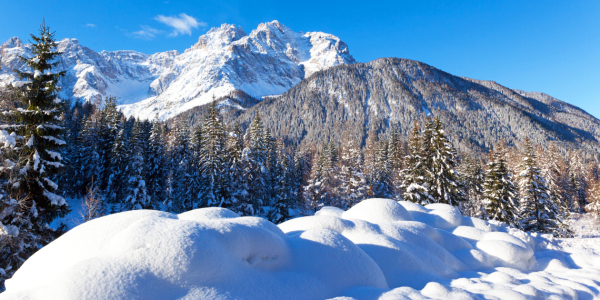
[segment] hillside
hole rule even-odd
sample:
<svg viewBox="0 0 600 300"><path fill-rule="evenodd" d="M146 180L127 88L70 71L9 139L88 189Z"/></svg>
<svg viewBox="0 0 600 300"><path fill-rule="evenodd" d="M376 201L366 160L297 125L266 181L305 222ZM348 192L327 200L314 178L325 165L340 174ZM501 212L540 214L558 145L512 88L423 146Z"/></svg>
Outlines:
<svg viewBox="0 0 600 300"><path fill-rule="evenodd" d="M555 140L564 147L581 147L598 153L600 133L600 121L579 108L542 93L531 93L510 89L492 81L484 81L458 77L417 61L394 58L383 58L371 62L338 66L318 72L305 79L278 98L266 100L251 108L247 109L236 118L227 121L248 124L257 110L263 117L264 122L272 131L274 136L279 136L308 148L330 140L343 141L350 139L364 142L370 130L382 135L390 128L397 128L406 139L415 120L422 120L430 113L441 118L446 127L446 132L461 151L478 150L485 151L500 140L506 140L509 145L517 144L529 136L536 145Z"/></svg>

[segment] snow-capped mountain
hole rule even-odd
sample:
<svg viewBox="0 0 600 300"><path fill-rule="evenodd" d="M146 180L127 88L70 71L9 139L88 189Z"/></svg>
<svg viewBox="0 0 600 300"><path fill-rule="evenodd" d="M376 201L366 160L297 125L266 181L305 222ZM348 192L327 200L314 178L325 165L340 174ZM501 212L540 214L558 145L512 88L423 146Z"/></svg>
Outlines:
<svg viewBox="0 0 600 300"><path fill-rule="evenodd" d="M133 51L96 52L79 44L76 39L65 39L59 42L58 50L64 53L61 58L59 70L67 70L67 75L60 82L63 98L97 101L107 96L116 96L125 114L152 119L156 114L162 119L167 119L191 108L208 103L212 98L225 96L235 90L241 90L256 98L283 93L314 72L333 66L355 62L349 53L347 45L335 36L321 32L297 33L277 21L261 24L248 34L239 26L225 24L202 35L196 44L181 54L174 50L148 55ZM19 61L18 56L31 56L31 46L14 37L3 44L2 65L0 81L6 84L17 80L11 70L27 68Z"/></svg>

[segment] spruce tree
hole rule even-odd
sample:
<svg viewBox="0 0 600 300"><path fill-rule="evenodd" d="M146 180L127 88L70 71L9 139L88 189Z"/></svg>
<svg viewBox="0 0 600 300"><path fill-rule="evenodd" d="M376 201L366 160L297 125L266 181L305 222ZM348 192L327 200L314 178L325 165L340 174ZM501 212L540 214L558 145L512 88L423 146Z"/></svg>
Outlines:
<svg viewBox="0 0 600 300"><path fill-rule="evenodd" d="M276 164L276 166L271 166L272 174L271 176L275 177L277 181L276 195L272 199L271 208L266 217L272 222L276 224L282 223L290 218L290 210L293 204L295 191L294 188L295 173L293 160L291 155L286 151L283 143L281 140L277 140L276 145L276 159L270 164Z"/></svg>
<svg viewBox="0 0 600 300"><path fill-rule="evenodd" d="M247 131L247 141L242 156L244 172L243 170L243 176L246 180L245 185L247 189L246 193L241 201L238 205L237 211L243 215L255 215L259 213L261 208L267 203L267 185L266 181L267 165L267 150L264 141L264 130L261 119L257 112Z"/></svg>
<svg viewBox="0 0 600 300"><path fill-rule="evenodd" d="M237 122L232 132L228 138L226 147L227 151L228 180L230 183L229 199L223 203L222 207L231 209L237 212L237 207L242 204L244 199L248 192L248 188L244 176L244 160L242 160L242 154L244 150L243 131Z"/></svg>
<svg viewBox="0 0 600 300"><path fill-rule="evenodd" d="M59 117L63 106L59 97L57 83L60 77L65 76L65 71L54 73L53 69L58 66L57 59L62 53L55 51L57 45L53 34L43 22L39 36L31 35L33 58L20 57L21 61L32 71L14 70L21 80L18 90L20 103L11 103L16 105L15 110L8 104L2 118L6 121L0 128L0 135L4 136L4 142L0 149L2 164L0 179L0 232L0 291L4 288L4 280L12 275L22 264L25 260L41 247L52 241L61 232L52 230L48 225L54 220L67 214L69 210L66 200L57 194L58 184L52 180L64 165L60 149L67 143L61 138L64 128Z"/></svg>
<svg viewBox="0 0 600 300"><path fill-rule="evenodd" d="M225 131L219 119L219 110L216 105L216 101L213 101L210 106L208 114L203 125L203 144L200 150L200 175L201 179L200 198L207 207L220 206L230 197L227 194L228 189L227 187L228 179L226 175L225 158Z"/></svg>
<svg viewBox="0 0 600 300"><path fill-rule="evenodd" d="M373 171L373 175L371 181L371 189L373 193L373 197L378 198L393 198L392 175L392 168L390 160L388 156L388 142L385 140L378 142L375 151L375 158Z"/></svg>
<svg viewBox="0 0 600 300"><path fill-rule="evenodd" d="M526 138L522 162L520 166L521 173L519 174L520 204L521 225L525 231L529 231L545 233L555 233L558 228L558 224L557 219L558 209L548 196L548 189L537 165L536 157L529 139Z"/></svg>
<svg viewBox="0 0 600 300"><path fill-rule="evenodd" d="M161 125L157 118L156 118L152 124L152 128L149 140L149 150L147 160L145 163L147 175L147 190L150 197L150 205L155 209L160 209L160 203L164 196L164 189L167 170L164 160L165 150L164 146L165 142L165 136Z"/></svg>
<svg viewBox="0 0 600 300"><path fill-rule="evenodd" d="M122 199L120 211L137 210L151 207L147 190L145 178L145 169L143 143L143 124L139 122L136 122L132 130L130 154L129 155L128 166L126 170L125 176L127 188L126 198Z"/></svg>
<svg viewBox="0 0 600 300"><path fill-rule="evenodd" d="M516 227L520 226L519 220L518 201L518 193L514 184L511 180L505 159L500 146L495 150L490 150L483 188L484 209L485 219L492 220L496 220Z"/></svg>
<svg viewBox="0 0 600 300"><path fill-rule="evenodd" d="M127 176L126 172L130 162L130 138L126 131L126 128L121 128L114 142L113 148L111 152L111 156L109 168L110 172L108 178L106 193L108 202L112 204L117 204L124 201L127 184ZM113 209L118 209L118 207L113 206Z"/></svg>
<svg viewBox="0 0 600 300"><path fill-rule="evenodd" d="M350 208L367 197L367 184L365 176L363 172L363 155L356 143L349 141L343 148L340 161L340 172L339 176L340 184L338 188L337 194L341 201L340 204L340 208L346 210Z"/></svg>
<svg viewBox="0 0 600 300"><path fill-rule="evenodd" d="M15 133L18 139L16 147L7 149L20 151L14 167L20 169L19 175L12 184L13 189L12 193L14 198L25 199L22 206L37 210L36 224L40 232L47 232L46 226L56 218L64 216L69 210L66 200L55 193L59 186L50 179L63 167L62 158L58 150L67 144L61 137L64 128L60 119L62 101L58 97L59 89L57 85L59 79L66 74L66 70L54 74L52 70L58 66L58 57L63 53L55 51L57 44L52 33L44 22L40 28L39 36L31 35L32 41L32 52L34 57L30 58L20 57L21 61L32 70L24 71L14 70L21 80L26 80L22 84L20 99L23 107L9 112L18 119L18 124L3 125L2 128Z"/></svg>
<svg viewBox="0 0 600 300"><path fill-rule="evenodd" d="M430 147L431 154L429 178L430 179L429 188L429 193L435 202L449 204L455 206L459 206L459 204L465 200L463 186L459 179L458 175L455 169L457 165L455 151L445 135L443 126L438 116L436 117L433 125Z"/></svg>
<svg viewBox="0 0 600 300"><path fill-rule="evenodd" d="M424 205L433 202L433 198L429 194L428 186L426 180L427 176L422 151L422 147L418 125L416 121L415 121L408 148L408 154L405 160L405 168L401 171L402 183L401 187L404 191L403 196L404 200Z"/></svg>
<svg viewBox="0 0 600 300"><path fill-rule="evenodd" d="M483 196L485 176L484 171L479 160L477 160L470 156L467 156L461 160L458 170L459 177L466 191L467 200L461 203L460 210L464 216L478 217L481 218L484 216L483 205Z"/></svg>
<svg viewBox="0 0 600 300"><path fill-rule="evenodd" d="M172 188L171 202L168 209L173 212L180 213L193 209L194 202L197 198L189 187L194 183L192 168L193 168L192 155L190 149L190 136L187 123L179 123L174 133L174 139L171 148L171 160L173 171L172 180L171 184Z"/></svg>

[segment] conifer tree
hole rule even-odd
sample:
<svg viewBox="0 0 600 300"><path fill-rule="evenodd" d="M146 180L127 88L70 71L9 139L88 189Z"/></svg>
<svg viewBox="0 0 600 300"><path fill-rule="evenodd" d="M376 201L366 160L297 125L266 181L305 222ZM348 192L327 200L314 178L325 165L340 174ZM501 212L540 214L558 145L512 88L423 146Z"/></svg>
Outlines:
<svg viewBox="0 0 600 300"><path fill-rule="evenodd" d="M143 154L143 124L140 122L136 122L133 127L131 139L131 145L126 176L127 191L126 198L121 201L121 211L145 209L150 207L149 198L147 191L146 182L144 179L145 171L145 167Z"/></svg>
<svg viewBox="0 0 600 300"><path fill-rule="evenodd" d="M393 129L390 136L388 140L388 157L391 169L391 181L393 198L397 200L403 199L401 198L402 192L401 187L402 181L401 172L404 167L404 158L406 155L402 140L401 141L400 134L397 129Z"/></svg>
<svg viewBox="0 0 600 300"><path fill-rule="evenodd" d="M14 115L18 120L17 124L2 125L2 129L15 133L17 138L17 147L5 149L9 151L19 149L18 157L14 162L14 168L20 169L19 175L12 184L12 194L14 199L28 199L22 205L32 210L37 210L35 225L40 233L49 231L45 225L58 217L64 216L69 210L66 200L55 193L59 186L50 179L63 167L62 157L58 151L67 143L60 138L64 128L60 119L62 101L58 97L58 81L66 72L53 73L53 69L58 66L57 58L63 53L55 51L57 44L52 33L44 22L40 28L39 36L31 35L33 58L20 57L21 61L30 68L32 72L14 70L22 81L22 86L20 98L23 108L10 111L9 114Z"/></svg>
<svg viewBox="0 0 600 300"><path fill-rule="evenodd" d="M340 172L339 176L340 184L338 188L337 194L340 199L340 208L345 210L350 208L367 197L367 183L363 171L363 156L356 143L349 141L343 148L340 161Z"/></svg>
<svg viewBox="0 0 600 300"><path fill-rule="evenodd" d="M246 181L244 177L244 162L242 159L242 154L244 150L243 132L238 122L235 124L232 134L227 138L227 159L228 173L230 185L229 199L221 206L227 208L237 211L237 206L242 204L242 202L247 194L248 189L246 185Z"/></svg>
<svg viewBox="0 0 600 300"><path fill-rule="evenodd" d="M276 160L271 161L271 164L276 163L275 167L271 166L272 174L273 177L277 178L276 193L277 193L272 199L271 209L269 211L267 217L270 221L276 224L282 223L290 218L290 211L294 198L294 184L295 176L294 163L291 155L286 151L283 143L281 140L277 140L276 145Z"/></svg>
<svg viewBox="0 0 600 300"><path fill-rule="evenodd" d="M187 123L183 122L178 125L174 133L174 139L171 148L171 155L173 172L172 179L172 193L171 197L172 201L169 206L169 210L178 213L184 212L193 209L194 202L197 197L189 187L194 184L194 179L192 176L192 168L193 168L191 151L190 150L190 136Z"/></svg>
<svg viewBox="0 0 600 300"><path fill-rule="evenodd" d="M425 168L425 162L423 158L422 151L423 148L421 142L418 123L415 121L408 148L408 154L405 160L405 167L402 171L402 183L401 187L404 191L403 196L404 200L424 205L433 202L433 199L429 194L428 186L426 180L427 176Z"/></svg>
<svg viewBox="0 0 600 300"><path fill-rule="evenodd" d="M64 129L60 118L62 106L59 98L57 83L60 77L64 76L66 72L53 73L53 69L58 66L57 59L62 53L55 51L57 45L53 34L43 22L39 36L31 35L33 58L19 57L32 72L14 70L22 81L16 84L22 86L18 90L20 103L14 109L10 106L4 108L9 110L4 112L3 119L7 121L0 129L0 134L6 138L0 149L2 164L0 182L0 237L0 290L4 289L4 280L20 267L24 261L41 247L52 241L61 232L52 230L48 225L54 220L68 213L69 209L65 199L57 195L58 185L52 179L64 165L62 156L59 151L67 143L60 137Z"/></svg>
<svg viewBox="0 0 600 300"><path fill-rule="evenodd" d="M555 143L551 142L547 150L540 147L537 148L538 157L540 158L540 167L541 175L546 181L548 189L548 194L550 199L558 209L557 219L558 225L559 235L563 237L568 237L573 236L570 227L571 212L570 214L568 195L569 188L568 187L570 182L566 165L563 160Z"/></svg>
<svg viewBox="0 0 600 300"><path fill-rule="evenodd" d="M557 231L558 225L557 219L558 209L550 199L548 195L548 189L537 165L536 157L529 139L526 138L523 156L523 160L520 166L521 173L519 174L520 204L521 225L525 231L531 231L545 233L553 233Z"/></svg>
<svg viewBox="0 0 600 300"><path fill-rule="evenodd" d="M247 141L242 156L244 167L244 177L246 180L246 184L247 189L245 194L237 209L237 211L243 215L254 215L259 213L262 206L268 202L266 197L267 189L266 179L267 165L266 145L264 143L264 131L261 119L257 112L247 132Z"/></svg>
<svg viewBox="0 0 600 300"><path fill-rule="evenodd" d="M230 197L226 194L228 190L227 185L228 179L226 175L225 158L225 131L219 119L219 110L216 105L216 101L213 101L210 106L208 114L203 125L203 144L200 150L200 176L202 180L200 187L200 197L207 207L220 206Z"/></svg>
<svg viewBox="0 0 600 300"><path fill-rule="evenodd" d="M461 203L460 210L464 216L478 217L481 218L484 216L483 205L483 197L485 176L484 171L479 161L470 156L466 156L461 162L457 170L461 181L466 191L467 200Z"/></svg>
<svg viewBox="0 0 600 300"><path fill-rule="evenodd" d="M388 142L385 140L378 142L376 148L373 174L371 182L371 189L373 193L373 197L378 198L393 198L392 175L392 168L390 160L388 156Z"/></svg>
<svg viewBox="0 0 600 300"><path fill-rule="evenodd" d="M518 199L517 190L509 175L507 166L501 146L495 150L491 149L486 169L483 194L484 204L484 214L485 219L496 220L516 227L520 226L519 222Z"/></svg>
<svg viewBox="0 0 600 300"><path fill-rule="evenodd" d="M159 209L161 200L164 196L164 189L166 176L165 175L166 168L164 160L165 150L164 146L165 142L165 136L162 127L157 118L156 118L152 124L152 128L149 140L149 149L147 159L145 163L147 175L147 189L150 200L150 205L155 209Z"/></svg>
<svg viewBox="0 0 600 300"><path fill-rule="evenodd" d="M109 169L110 169L107 186L107 199L109 203L116 204L124 200L127 183L127 177L126 170L130 163L130 144L129 140L130 138L126 132L126 128L121 128L114 142L113 149L112 149Z"/></svg>
<svg viewBox="0 0 600 300"><path fill-rule="evenodd" d="M464 192L462 184L459 180L458 175L455 170L457 164L456 159L455 151L445 135L443 126L438 116L432 123L432 134L430 146L431 155L429 171L429 175L430 180L429 187L429 193L435 202L449 204L455 206L459 206L459 204L465 200Z"/></svg>

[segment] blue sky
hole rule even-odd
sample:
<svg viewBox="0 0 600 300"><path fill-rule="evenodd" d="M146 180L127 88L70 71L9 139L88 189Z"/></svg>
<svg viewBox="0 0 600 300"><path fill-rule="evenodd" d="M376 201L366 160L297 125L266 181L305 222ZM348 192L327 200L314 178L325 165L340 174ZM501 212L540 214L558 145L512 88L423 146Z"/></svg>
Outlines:
<svg viewBox="0 0 600 300"><path fill-rule="evenodd" d="M147 53L177 49L181 52L197 41L198 37L211 28L226 23L241 25L248 33L261 22L277 20L296 31L321 31L337 35L348 44L352 55L361 63L383 57L400 57L421 61L455 75L495 81L508 87L531 91L541 91L580 107L600 118L600 1L512 1L301 1L109 1L11 1L5 0L0 7L0 43L15 35L26 40L29 33L36 32L43 16L59 38L77 38L81 44L96 50L135 50Z"/></svg>

